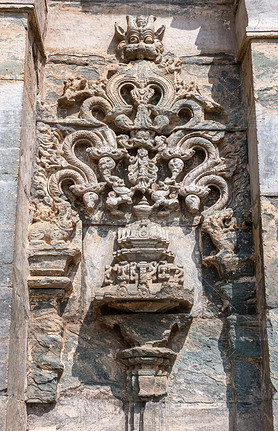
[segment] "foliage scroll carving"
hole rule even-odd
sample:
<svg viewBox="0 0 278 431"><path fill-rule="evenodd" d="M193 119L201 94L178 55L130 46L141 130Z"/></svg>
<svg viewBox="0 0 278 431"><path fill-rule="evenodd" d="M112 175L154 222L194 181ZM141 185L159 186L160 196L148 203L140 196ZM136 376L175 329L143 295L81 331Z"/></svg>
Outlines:
<svg viewBox="0 0 278 431"><path fill-rule="evenodd" d="M163 56L163 38L165 27L154 30L155 17L128 17L126 31L116 24L116 36L119 41L118 50L119 62L107 64L102 75L96 80L90 80L82 76L69 77L64 83L62 93L55 106L42 109L42 117L38 128L39 146L33 196L33 222L30 228L31 264L30 290L42 289L47 285L41 276L46 274L52 287L69 292L72 286L67 273L69 265L78 263L81 254L75 239L80 222L95 223L97 214L119 226L113 263L106 266L103 283L95 293L95 307L110 306L123 312L162 313L176 307L188 316L193 304L194 286L185 286L183 265L178 264L165 230L166 220L182 218L192 224L196 216L198 224L204 219L203 231L212 235L219 250L218 254L204 258L204 264L217 266L220 271L225 271L227 249L234 265L236 265L233 246L233 219L229 208L230 190L229 182L237 165L237 155L226 142L222 108L219 104L203 96L195 82L186 83L182 77L182 60L171 55ZM176 355L169 349L156 346L155 340L152 347L131 349L119 356L121 361L132 368L136 362L143 370L145 361L149 361L150 368L159 368L158 376L154 370L150 381L157 389L141 389L142 399L166 394L166 368ZM37 261L41 259L45 264L56 259L59 263L53 273L49 267L37 271ZM225 238L217 238L212 226L216 214L220 214L217 220L220 233L225 230ZM139 386L144 380L144 371L138 373ZM174 324L169 323L169 335ZM224 225L229 217L229 226Z"/></svg>

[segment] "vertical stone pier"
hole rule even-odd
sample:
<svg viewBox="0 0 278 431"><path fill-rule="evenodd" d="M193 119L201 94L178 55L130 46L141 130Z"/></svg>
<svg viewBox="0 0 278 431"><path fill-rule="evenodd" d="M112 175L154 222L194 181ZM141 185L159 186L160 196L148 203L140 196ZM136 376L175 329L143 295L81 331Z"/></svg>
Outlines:
<svg viewBox="0 0 278 431"><path fill-rule="evenodd" d="M46 5L44 1L0 1L0 45L1 49L0 70L0 188L0 268L0 313L1 317L0 334L0 430L26 430L26 415L25 400L27 357L27 324L29 305L28 292L26 280L29 272L26 252L29 217L29 201L34 148L36 99L38 87L40 85L41 61L43 55L43 39L45 31Z"/></svg>
<svg viewBox="0 0 278 431"><path fill-rule="evenodd" d="M278 215L278 114L278 27L277 1L273 0L242 0L237 4L236 19L236 32L238 47L238 59L242 62L243 82L247 112L249 161L251 192L254 234L256 267L258 310L260 321L262 348L263 346L262 364L263 374L262 378L263 416L262 429L267 431L276 430L278 426L277 416L278 412L277 400L278 370L278 319L278 243L277 239Z"/></svg>

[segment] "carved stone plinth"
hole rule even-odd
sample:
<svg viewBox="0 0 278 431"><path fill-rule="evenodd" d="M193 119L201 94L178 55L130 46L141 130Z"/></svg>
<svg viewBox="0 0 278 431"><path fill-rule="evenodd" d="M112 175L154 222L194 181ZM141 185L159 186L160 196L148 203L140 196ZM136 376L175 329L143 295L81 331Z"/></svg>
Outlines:
<svg viewBox="0 0 278 431"><path fill-rule="evenodd" d="M117 357L127 368L127 390L130 398L145 400L166 395L167 391L167 382L170 366L176 358L177 353L168 347L173 332L182 330L185 338L192 319L191 315L185 314L163 314L137 313L137 314L106 316L100 316L101 321L110 328L118 327L124 339L131 347L118 353Z"/></svg>
<svg viewBox="0 0 278 431"><path fill-rule="evenodd" d="M134 347L136 348L126 349L118 354L118 358L122 363L128 367L127 378L127 383L132 392L137 392L137 396L142 400L163 396L167 394L167 389L168 369L171 362L175 359L176 355L171 349L154 347Z"/></svg>
<svg viewBox="0 0 278 431"><path fill-rule="evenodd" d="M70 267L77 264L80 260L80 250L76 248L60 248L56 247L48 248L46 247L42 249L33 249L30 253L29 257L30 269L30 275L28 279L28 286L30 290L30 294L33 299L37 298L40 299L47 297L51 298L54 297L61 298L72 289L72 282L69 276Z"/></svg>

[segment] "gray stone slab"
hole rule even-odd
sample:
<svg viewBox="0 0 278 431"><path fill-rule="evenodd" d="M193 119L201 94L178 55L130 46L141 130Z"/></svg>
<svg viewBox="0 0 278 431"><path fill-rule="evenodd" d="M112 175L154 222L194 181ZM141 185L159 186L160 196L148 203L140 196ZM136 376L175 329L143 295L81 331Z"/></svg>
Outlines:
<svg viewBox="0 0 278 431"><path fill-rule="evenodd" d="M267 319L267 330L268 342L269 356L270 374L271 382L273 386L274 390L274 396L277 401L278 397L277 395L278 385L278 309L268 310Z"/></svg>
<svg viewBox="0 0 278 431"><path fill-rule="evenodd" d="M1 148L19 148L20 142L20 131L22 114L23 94L23 88L24 84L20 81L4 81L0 81L0 144Z"/></svg>
<svg viewBox="0 0 278 431"><path fill-rule="evenodd" d="M262 355L260 337L260 320L255 317L257 316L249 316L233 315L228 317L230 338L231 359L238 359L236 358L255 360L260 360Z"/></svg>
<svg viewBox="0 0 278 431"><path fill-rule="evenodd" d="M0 204L0 228L9 227L15 227L16 212L17 196L17 189L18 183L16 177L12 180L6 181L0 181L0 193L1 197Z"/></svg>
<svg viewBox="0 0 278 431"><path fill-rule="evenodd" d="M1 396L0 397L0 430L4 430L5 429L6 415L7 395L3 395Z"/></svg>
<svg viewBox="0 0 278 431"><path fill-rule="evenodd" d="M13 265L11 264L5 264L1 263L0 268L0 285L2 286L11 287L12 283L13 267Z"/></svg>
<svg viewBox="0 0 278 431"><path fill-rule="evenodd" d="M31 431L55 431L59 429L59 431L67 431L70 429L77 429L82 425L82 431L112 431L125 429L125 416L122 403L121 401L113 397L107 386L97 387L97 391L92 388L85 387L77 392L69 391L59 398L54 410L42 408L38 405L30 406L28 410L28 429ZM67 418L65 421L65 414Z"/></svg>
<svg viewBox="0 0 278 431"><path fill-rule="evenodd" d="M182 333L178 336L172 347L175 351L179 347L181 342L182 347L173 365L168 381L168 393L167 400L173 403L177 401L181 403L211 403L215 402L226 401L226 377L225 364L223 360L225 342L223 332L223 325L221 321L217 319L194 319L190 327L187 335L185 339L182 338Z"/></svg>
<svg viewBox="0 0 278 431"><path fill-rule="evenodd" d="M277 104L278 100L278 56L277 54L278 46L277 40L269 41L252 41L251 49L252 53L254 89L256 117L259 168L260 178L260 190L262 195L278 196L278 174L277 170L278 160L278 147L277 143L278 129Z"/></svg>
<svg viewBox="0 0 278 431"><path fill-rule="evenodd" d="M264 266L265 288L266 302L267 307L272 308L278 308L278 288L277 284L278 276L278 244L277 240L278 224L278 198L274 197L262 197L260 201L261 205L262 238L263 242Z"/></svg>
<svg viewBox="0 0 278 431"><path fill-rule="evenodd" d="M0 391L4 391L7 390L8 369L9 346L9 339L7 338L3 338L5 339L0 340Z"/></svg>
<svg viewBox="0 0 278 431"><path fill-rule="evenodd" d="M16 177L18 173L19 158L20 152L19 148L6 148L4 149L0 149L0 181L10 179L8 178L12 176Z"/></svg>
<svg viewBox="0 0 278 431"><path fill-rule="evenodd" d="M157 27L165 23L167 30L164 39L165 51L172 51L178 56L184 55L197 56L201 53L234 53L233 22L233 10L228 6L220 6L212 8L209 4L200 3L172 5L170 15L168 8L166 13L165 3L161 5L155 5L151 2L146 3L138 1L130 5L124 3L110 2L108 7L100 2L96 3L87 2L81 9L77 9L75 5L68 4L66 8L61 9L60 4L52 4L48 16L48 30L45 41L47 52L72 52L80 54L94 53L103 55L105 53L114 54L117 42L114 38L114 29L112 23L118 22L122 27L126 27L126 14L153 14L158 16ZM75 37L69 37L73 29L79 27ZM95 32L100 27L103 31Z"/></svg>
<svg viewBox="0 0 278 431"><path fill-rule="evenodd" d="M0 323L0 341L9 337L10 322L11 306L11 298L12 292L10 288L4 286L0 286L0 314L1 318Z"/></svg>
<svg viewBox="0 0 278 431"><path fill-rule="evenodd" d="M8 13L2 13L0 17L0 26L1 30L0 35L0 49L1 53L0 68L0 78L3 79L23 80L25 56L26 38L27 14L18 13L13 15Z"/></svg>
<svg viewBox="0 0 278 431"><path fill-rule="evenodd" d="M1 265L4 264L11 264L13 263L14 253L14 234L15 236L14 228L10 228L4 227L0 229L0 259Z"/></svg>

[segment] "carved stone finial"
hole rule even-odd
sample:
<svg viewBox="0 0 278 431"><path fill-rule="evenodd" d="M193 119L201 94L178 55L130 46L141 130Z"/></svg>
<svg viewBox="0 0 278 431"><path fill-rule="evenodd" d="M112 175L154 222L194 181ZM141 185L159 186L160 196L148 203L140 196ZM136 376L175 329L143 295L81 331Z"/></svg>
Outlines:
<svg viewBox="0 0 278 431"><path fill-rule="evenodd" d="M163 37L165 29L165 26L160 27L156 32L154 26L155 17L151 15L147 17L141 16L135 17L131 16L127 16L127 28L126 32L116 22L115 27L116 36L120 41L117 49L120 55L121 61L128 62L135 60L150 60L158 63L161 59L161 55L163 51L163 45L161 41Z"/></svg>

